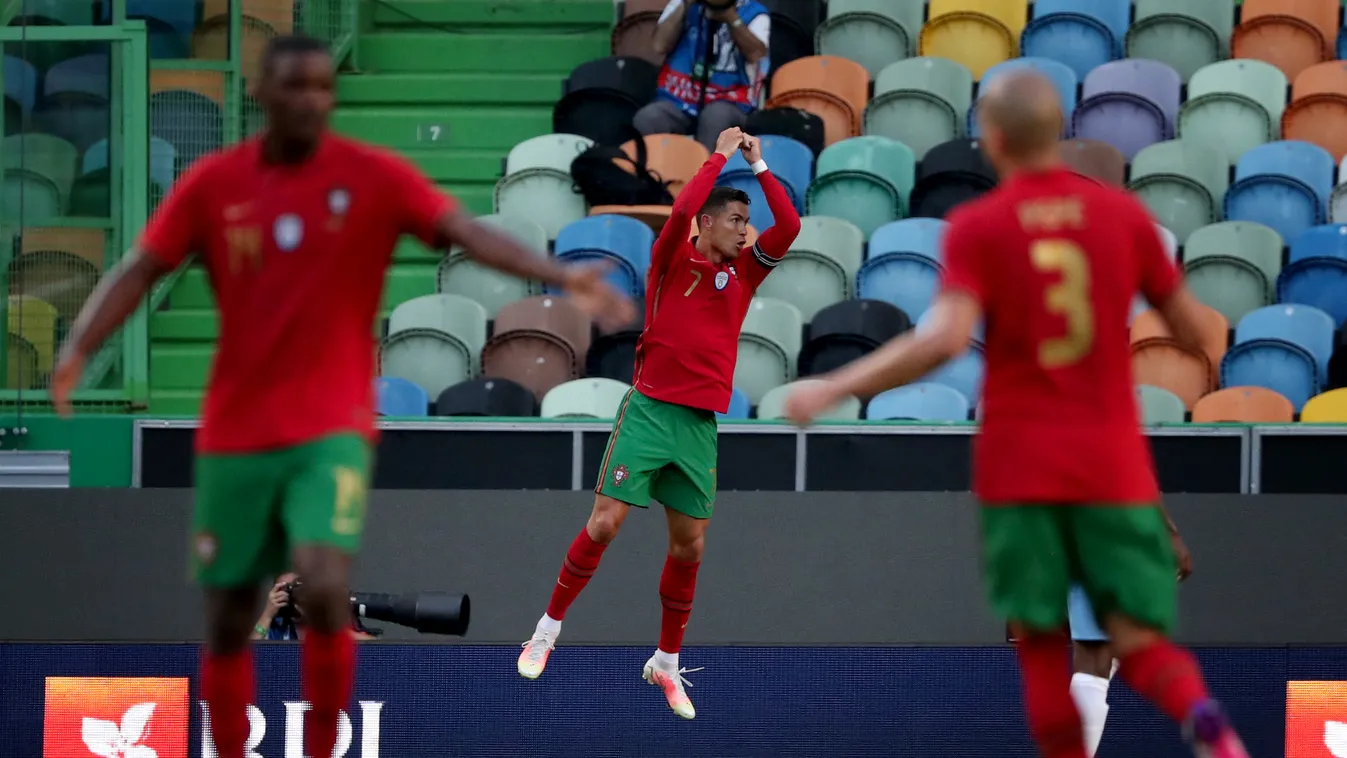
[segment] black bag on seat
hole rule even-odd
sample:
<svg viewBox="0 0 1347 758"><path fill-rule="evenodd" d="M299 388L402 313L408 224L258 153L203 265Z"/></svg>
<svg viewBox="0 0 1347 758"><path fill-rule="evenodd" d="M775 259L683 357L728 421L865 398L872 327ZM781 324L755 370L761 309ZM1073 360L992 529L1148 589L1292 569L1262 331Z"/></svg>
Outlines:
<svg viewBox="0 0 1347 758"><path fill-rule="evenodd" d="M604 144L597 144L587 149L574 159L571 166L571 174L578 192L583 195L589 206L610 205L672 205L673 199L666 182L647 169L647 152L644 140L628 122L626 128L636 147L635 161L620 148ZM625 170L624 165L630 167L631 171Z"/></svg>
<svg viewBox="0 0 1347 758"><path fill-rule="evenodd" d="M756 110L747 117L744 130L754 136L773 135L788 137L802 143L810 149L817 158L824 148L824 126L822 120L818 115L802 109L786 107Z"/></svg>

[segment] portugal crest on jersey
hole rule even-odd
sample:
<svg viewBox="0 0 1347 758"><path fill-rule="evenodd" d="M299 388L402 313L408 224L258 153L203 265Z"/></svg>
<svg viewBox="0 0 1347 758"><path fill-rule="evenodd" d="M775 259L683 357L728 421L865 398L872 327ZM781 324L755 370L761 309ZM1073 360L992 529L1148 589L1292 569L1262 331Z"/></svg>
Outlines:
<svg viewBox="0 0 1347 758"><path fill-rule="evenodd" d="M723 290L727 285L729 281L729 274L725 271L719 271L714 278L714 285L717 290Z"/></svg>
<svg viewBox="0 0 1347 758"><path fill-rule="evenodd" d="M620 464L614 468L612 476L615 487L620 487L626 480L629 476L629 470L624 464Z"/></svg>

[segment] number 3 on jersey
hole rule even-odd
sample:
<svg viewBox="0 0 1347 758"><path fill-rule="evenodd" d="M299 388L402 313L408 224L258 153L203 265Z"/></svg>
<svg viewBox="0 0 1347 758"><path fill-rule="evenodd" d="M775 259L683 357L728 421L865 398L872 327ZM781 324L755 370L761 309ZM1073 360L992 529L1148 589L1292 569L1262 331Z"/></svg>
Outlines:
<svg viewBox="0 0 1347 758"><path fill-rule="evenodd" d="M1090 352L1094 335L1094 315L1090 295L1091 288L1089 260L1076 244L1068 240L1048 239L1034 242L1030 251L1032 263L1038 271L1060 275L1060 280L1045 289L1045 306L1048 312L1062 316L1066 322L1066 335L1043 340L1038 347L1039 364L1045 368L1061 368L1078 362Z"/></svg>

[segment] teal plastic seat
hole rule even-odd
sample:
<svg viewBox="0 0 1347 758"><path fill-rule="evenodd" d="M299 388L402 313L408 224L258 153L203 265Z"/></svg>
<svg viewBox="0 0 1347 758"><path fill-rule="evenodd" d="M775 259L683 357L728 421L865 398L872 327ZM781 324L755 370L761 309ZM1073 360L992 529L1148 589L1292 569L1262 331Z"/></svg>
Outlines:
<svg viewBox="0 0 1347 758"><path fill-rule="evenodd" d="M819 383L818 379L804 379L776 387L766 393L759 403L756 417L761 420L781 420L786 418L785 405L792 391L800 387ZM857 421L860 417L862 405L858 398L849 396L840 403L815 418L820 421Z"/></svg>
<svg viewBox="0 0 1347 758"><path fill-rule="evenodd" d="M790 303L766 297L755 297L751 303L739 337L738 354L733 384L747 395L753 405L757 405L769 390L787 383L795 378L797 360L802 344L803 321L799 309Z"/></svg>
<svg viewBox="0 0 1347 758"><path fill-rule="evenodd" d="M1137 0L1135 4L1135 18L1125 38L1126 57L1156 60L1165 63L1178 72L1184 81L1189 80L1195 72L1205 66L1228 57L1234 22L1234 4L1229 0Z"/></svg>
<svg viewBox="0 0 1347 758"><path fill-rule="evenodd" d="M75 146L66 140L48 134L26 133L5 138L0 144L0 163L5 174L25 174L42 178L56 189L61 205L67 201L78 170L79 152Z"/></svg>
<svg viewBox="0 0 1347 758"><path fill-rule="evenodd" d="M3 188L0 192L0 201L4 202L0 210L0 218L7 220L28 222L56 218L64 215L64 206L59 189L46 178L22 172L6 171L3 178Z"/></svg>
<svg viewBox="0 0 1347 758"><path fill-rule="evenodd" d="M579 418L612 419L616 417L627 394L631 389L630 385L620 381L598 377L592 377L569 381L554 387L545 394L541 403L541 418Z"/></svg>
<svg viewBox="0 0 1347 758"><path fill-rule="evenodd" d="M1174 233L1182 245L1195 230L1221 220L1223 198L1229 183L1229 167L1224 153L1216 147L1189 141L1173 140L1154 144L1142 149L1133 160L1130 188L1145 202L1159 223Z"/></svg>
<svg viewBox="0 0 1347 758"><path fill-rule="evenodd" d="M446 388L475 376L479 368L479 357L487 336L487 312L481 304L462 296L447 294L436 294L414 298L397 306L389 316L388 335L381 347L381 375L408 380L418 385L432 397L437 397Z"/></svg>
<svg viewBox="0 0 1347 758"><path fill-rule="evenodd" d="M924 8L923 0L833 0L827 6L828 16L815 32L815 49L817 54L847 58L863 65L873 79L886 65L916 53Z"/></svg>
<svg viewBox="0 0 1347 758"><path fill-rule="evenodd" d="M1136 385L1136 390L1139 418L1142 425L1152 425L1184 422L1186 410L1182 399L1168 390L1150 385Z"/></svg>
<svg viewBox="0 0 1347 758"><path fill-rule="evenodd" d="M1287 78L1279 69L1262 61L1250 59L1237 59L1210 64L1195 73L1188 84L1187 97L1178 114L1177 133L1181 139L1216 146L1224 151L1227 163L1232 165L1248 150L1279 138L1282 114L1286 106Z"/></svg>
<svg viewBox="0 0 1347 758"><path fill-rule="evenodd" d="M468 257L460 246L454 246L437 266L437 289L439 293L456 295L475 300L485 308L489 318L494 319L504 306L542 292L541 284L509 275L483 265ZM527 248L542 257L548 256L546 232L537 223L508 216L491 215L478 218L480 222L494 226L516 238Z"/></svg>
<svg viewBox="0 0 1347 758"><path fill-rule="evenodd" d="M853 283L863 261L865 236L854 224L838 218L808 216L801 218L801 229L787 255L759 288L758 295L791 303L798 308L804 321L809 322L819 310L853 296Z"/></svg>
<svg viewBox="0 0 1347 758"><path fill-rule="evenodd" d="M890 138L906 145L912 150L916 159L922 159L931 148L964 135L966 124L965 116L971 105L974 75L968 68L956 62L942 58L920 57L898 61L886 67L876 76L874 97L866 107L863 121L865 134Z"/></svg>
<svg viewBox="0 0 1347 758"><path fill-rule="evenodd" d="M1282 239L1272 228L1254 222L1230 221L1201 228L1191 235L1185 248L1185 281L1198 299L1222 314L1230 324L1236 323L1246 314L1273 302L1276 282L1282 267Z"/></svg>
<svg viewBox="0 0 1347 758"><path fill-rule="evenodd" d="M816 176L808 189L807 210L809 215L839 218L851 222L867 237L877 228L904 216L907 201L915 181L915 155L906 145L887 138L875 136L863 136L834 143L821 153L816 164Z"/></svg>

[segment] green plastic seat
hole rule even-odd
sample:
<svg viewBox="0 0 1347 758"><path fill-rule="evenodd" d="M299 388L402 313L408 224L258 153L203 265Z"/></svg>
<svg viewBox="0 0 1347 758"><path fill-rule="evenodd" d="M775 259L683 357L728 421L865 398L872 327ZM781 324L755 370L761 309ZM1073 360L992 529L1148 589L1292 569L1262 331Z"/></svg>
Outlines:
<svg viewBox="0 0 1347 758"><path fill-rule="evenodd" d="M842 219L823 216L806 216L801 219L801 230L792 244L788 254L757 290L758 295L791 303L798 307L804 322L810 322L819 310L853 296L853 284L863 261L865 236L855 225Z"/></svg>
<svg viewBox="0 0 1347 758"><path fill-rule="evenodd" d="M1275 284L1282 267L1282 239L1273 229L1254 222L1231 221L1204 227L1191 235L1185 249L1185 281L1200 301L1221 313L1230 324L1237 323L1245 314L1274 302Z"/></svg>
<svg viewBox="0 0 1347 758"><path fill-rule="evenodd" d="M0 193L0 217L8 220L39 221L64 215L64 206L59 189L52 183L43 177L15 171L7 171L3 178L3 189Z"/></svg>
<svg viewBox="0 0 1347 758"><path fill-rule="evenodd" d="M556 386L547 392L541 402L541 417L548 418L574 417L579 418L612 419L616 417L624 399L632 387L623 382L607 378L594 377L572 380Z"/></svg>
<svg viewBox="0 0 1347 758"><path fill-rule="evenodd" d="M1184 422L1186 410L1182 399L1168 390L1150 385L1136 385L1136 391L1139 417L1142 425L1152 425Z"/></svg>
<svg viewBox="0 0 1347 758"><path fill-rule="evenodd" d="M786 418L785 404L791 392L798 387L819 383L817 379L804 379L776 387L766 393L758 404L756 418L763 420L780 420ZM859 398L849 396L840 403L816 417L819 421L854 421L859 419L862 408Z"/></svg>
<svg viewBox="0 0 1347 758"><path fill-rule="evenodd" d="M966 129L965 115L971 106L973 83L973 73L961 64L943 58L921 57L902 60L885 67L875 78L875 95L865 109L863 122L865 134L886 137L907 145L919 160L934 146L962 136Z"/></svg>
<svg viewBox="0 0 1347 758"><path fill-rule="evenodd" d="M757 405L764 395L773 388L789 382L795 377L797 360L802 344L803 319L798 308L789 302L756 296L751 303L740 334L738 354L733 385L744 392L752 404Z"/></svg>
<svg viewBox="0 0 1347 758"><path fill-rule="evenodd" d="M6 389L40 389L44 385L45 377L38 369L39 359L37 349L21 336L8 332L6 361L7 367Z"/></svg>
<svg viewBox="0 0 1347 758"><path fill-rule="evenodd" d="M1234 10L1229 0L1137 0L1135 4L1135 18L1125 38L1126 57L1161 61L1175 69L1185 82L1202 67L1228 57L1234 22Z"/></svg>
<svg viewBox="0 0 1347 758"><path fill-rule="evenodd" d="M549 240L554 240L564 226L587 216L587 209L584 197L576 191L573 181L568 173L563 175L551 168L522 170L499 180L495 186L493 206L494 214L535 223L544 230Z"/></svg>
<svg viewBox="0 0 1347 758"><path fill-rule="evenodd" d="M77 178L72 186L68 206L68 215L80 217L107 218L111 213L111 175L108 169L99 169Z"/></svg>
<svg viewBox="0 0 1347 758"><path fill-rule="evenodd" d="M1286 106L1287 78L1279 69L1265 62L1251 59L1239 59L1213 63L1195 73L1188 84L1188 96L1179 113L1177 127L1180 138L1220 147L1225 152L1227 162L1233 165L1243 153L1261 144L1279 139L1282 114Z"/></svg>
<svg viewBox="0 0 1347 758"><path fill-rule="evenodd" d="M437 291L442 294L458 295L474 300L485 308L489 318L494 319L504 306L542 292L541 284L512 276L483 265L468 257L460 246L453 246L437 267ZM548 256L546 232L534 222L504 216L491 215L478 218L480 222L494 226L516 238L530 250L542 257Z"/></svg>
<svg viewBox="0 0 1347 758"><path fill-rule="evenodd" d="M27 174L43 178L55 187L63 205L76 178L79 153L76 147L67 141L51 135L34 133L26 133L5 138L0 144L0 161L5 173Z"/></svg>
<svg viewBox="0 0 1347 758"><path fill-rule="evenodd" d="M505 172L506 177L519 172L540 169L548 169L559 173L569 178L571 164L578 155L593 146L594 142L590 138L572 134L547 134L525 140L511 149L506 159Z"/></svg>
<svg viewBox="0 0 1347 758"><path fill-rule="evenodd" d="M834 217L847 220L859 228L866 237L885 224L902 218L915 180L915 155L906 145L884 137L862 136L834 143L821 153L816 164L816 176L807 193L807 210L809 215Z"/></svg>
<svg viewBox="0 0 1347 758"><path fill-rule="evenodd" d="M445 388L476 375L481 351L486 342L488 321L485 307L472 300L458 295L436 294L412 299L397 306L389 317L388 334L381 348L381 375L406 379L421 386L432 397L437 397Z"/></svg>
<svg viewBox="0 0 1347 758"><path fill-rule="evenodd" d="M816 29L815 44L817 54L847 58L863 65L873 79L886 65L916 53L924 8L923 0L834 0L828 4L828 18Z"/></svg>
<svg viewBox="0 0 1347 758"><path fill-rule="evenodd" d="M1134 157L1129 188L1145 202L1159 223L1174 233L1182 245L1198 229L1221 220L1223 198L1229 184L1229 169L1224 152L1213 146L1187 141L1172 140L1147 146Z"/></svg>

